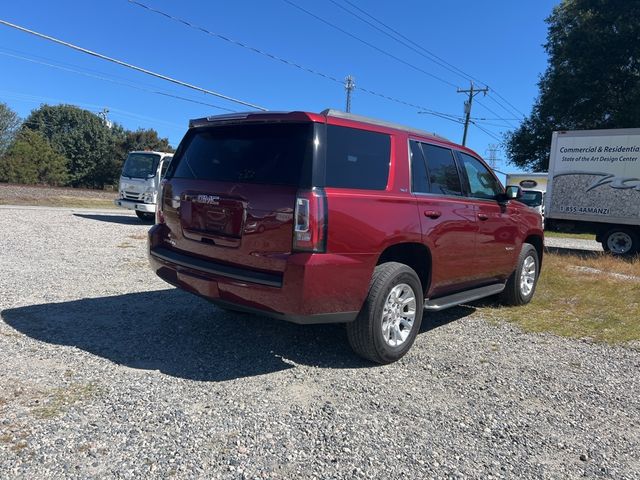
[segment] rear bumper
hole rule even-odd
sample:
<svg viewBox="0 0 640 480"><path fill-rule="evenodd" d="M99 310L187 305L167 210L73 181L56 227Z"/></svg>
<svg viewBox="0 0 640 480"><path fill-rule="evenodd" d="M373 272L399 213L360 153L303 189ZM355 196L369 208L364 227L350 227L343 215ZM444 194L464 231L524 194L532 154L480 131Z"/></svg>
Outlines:
<svg viewBox="0 0 640 480"><path fill-rule="evenodd" d="M149 204L122 199L114 199L114 204L119 207L124 208L131 210L135 210L146 213L155 213L156 209L156 204Z"/></svg>
<svg viewBox="0 0 640 480"><path fill-rule="evenodd" d="M355 319L364 301L376 259L364 255L352 256L325 254L290 254L285 271L281 273L265 272L231 266L194 257L167 248L158 242L158 231L164 227L156 224L149 232L149 260L152 268L160 278L173 285L207 299L224 307L263 315L302 324L327 323L346 323Z"/></svg>

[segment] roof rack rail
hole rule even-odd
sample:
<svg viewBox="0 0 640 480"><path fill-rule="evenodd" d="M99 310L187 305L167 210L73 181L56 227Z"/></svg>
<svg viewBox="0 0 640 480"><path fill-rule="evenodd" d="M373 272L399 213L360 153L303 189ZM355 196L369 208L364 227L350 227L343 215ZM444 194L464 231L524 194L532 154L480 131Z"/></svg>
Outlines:
<svg viewBox="0 0 640 480"><path fill-rule="evenodd" d="M406 131L424 136L429 136L450 142L452 141L445 137L433 132L429 132L399 124L365 116L357 115L339 110L328 108L319 113L322 115L347 119L395 129Z"/></svg>

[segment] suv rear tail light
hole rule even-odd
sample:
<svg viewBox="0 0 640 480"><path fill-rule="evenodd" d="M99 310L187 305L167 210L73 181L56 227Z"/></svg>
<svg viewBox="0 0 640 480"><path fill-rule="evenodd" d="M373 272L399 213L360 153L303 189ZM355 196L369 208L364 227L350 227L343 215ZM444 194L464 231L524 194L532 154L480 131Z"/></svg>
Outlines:
<svg viewBox="0 0 640 480"><path fill-rule="evenodd" d="M323 190L318 188L314 188L311 190L299 190L297 196L295 206L293 241L293 250L300 252L309 252L322 253L326 251L327 224L327 216L326 197Z"/></svg>
<svg viewBox="0 0 640 480"><path fill-rule="evenodd" d="M162 180L158 188L158 192L156 198L156 224L164 224L165 220L162 209L163 209L164 189L165 184L167 180Z"/></svg>

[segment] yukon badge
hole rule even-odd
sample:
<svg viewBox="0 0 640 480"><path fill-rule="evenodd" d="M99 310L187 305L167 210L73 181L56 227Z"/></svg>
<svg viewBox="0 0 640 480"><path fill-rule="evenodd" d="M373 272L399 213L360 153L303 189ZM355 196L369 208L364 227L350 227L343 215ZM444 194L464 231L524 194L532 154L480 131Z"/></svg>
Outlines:
<svg viewBox="0 0 640 480"><path fill-rule="evenodd" d="M206 204L213 205L217 205L219 204L220 196L208 195L201 194L196 196L196 202Z"/></svg>

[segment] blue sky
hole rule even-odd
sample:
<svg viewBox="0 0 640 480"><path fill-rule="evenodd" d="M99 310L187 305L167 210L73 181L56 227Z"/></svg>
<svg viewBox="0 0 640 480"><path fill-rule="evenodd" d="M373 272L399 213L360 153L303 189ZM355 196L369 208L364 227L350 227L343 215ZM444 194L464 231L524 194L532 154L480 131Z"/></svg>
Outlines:
<svg viewBox="0 0 640 480"><path fill-rule="evenodd" d="M373 20L354 8L353 4L463 72L489 85L496 93L476 97L472 114L490 135L471 125L466 144L486 158L490 144L500 144L496 137L518 125L517 116L528 114L537 95L537 79L546 67L547 58L542 45L547 37L545 20L558 0L429 2L417 0L382 1L378 0L243 0L210 2L157 0L140 0L141 2L219 34L340 80L350 73L355 77L356 86L437 112L462 117L464 97L455 87L468 88L469 79L443 67L404 46L343 10L348 8L374 24ZM345 93L341 84L290 66L163 17L123 0L96 2L34 0L4 4L0 18L107 55L273 110L320 111L328 107L344 109ZM0 99L24 117L41 103L71 103L96 112L108 107L111 119L131 128L155 128L175 146L187 129L188 119L225 112L213 107L152 93L157 91L240 111L248 108L196 92L88 56L0 25ZM463 125L437 116L417 113L420 109L381 98L356 89L352 99L352 113L372 116L436 132L460 143ZM294 7L291 2L342 29L344 33ZM502 161L497 168L516 171ZM352 36L374 45L377 50Z"/></svg>

